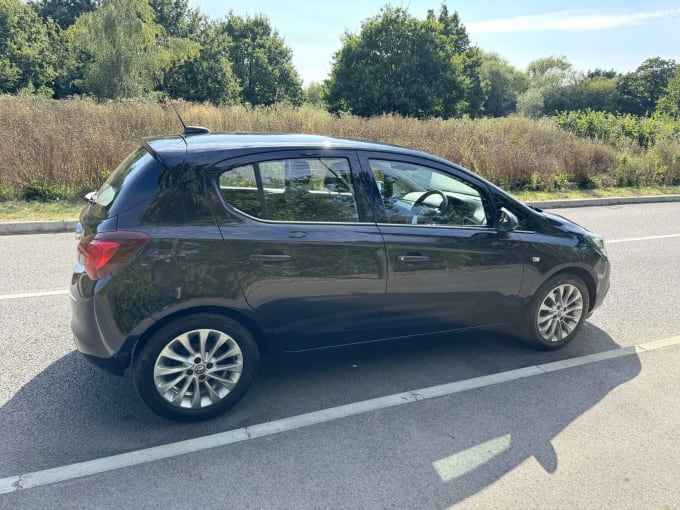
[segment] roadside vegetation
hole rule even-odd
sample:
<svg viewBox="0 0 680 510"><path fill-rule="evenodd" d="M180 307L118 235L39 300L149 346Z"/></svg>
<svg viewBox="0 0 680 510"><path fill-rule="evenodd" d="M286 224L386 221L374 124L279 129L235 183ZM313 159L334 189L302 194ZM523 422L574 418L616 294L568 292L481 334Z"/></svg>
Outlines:
<svg viewBox="0 0 680 510"><path fill-rule="evenodd" d="M461 164L515 193L606 194L616 189L673 191L680 183L680 68L675 61L652 56L630 73L599 69L579 73L563 57L551 56L532 61L525 71L514 68L501 55L482 51L471 42L462 20L444 4L421 20L403 8L385 6L356 32L342 34L342 47L334 56L329 78L303 87L285 40L263 15L241 17L231 11L224 19L212 20L183 0L32 0L0 0L0 123L3 127L3 147L0 162L0 203L72 201L100 185L121 160L147 136L179 132L179 122L166 100L171 99L188 124L204 125L214 131L300 132L382 141L424 150Z"/></svg>
<svg viewBox="0 0 680 510"><path fill-rule="evenodd" d="M543 191L548 192L617 187L668 186L680 184L680 141L674 133L660 130L646 147L624 136L611 140L579 135L563 127L553 118L531 119L520 117L469 119L418 119L389 114L365 118L348 114L334 115L319 107L282 105L266 107L224 106L179 102L177 106L187 123L202 125L216 131L299 132L382 141L422 150L459 163L512 191ZM179 123L173 109L149 100L122 100L102 102L86 98L55 100L41 97L0 95L0 123L3 127L3 157L0 161L0 199L44 200L70 199L97 188L109 173L147 136L180 132Z"/></svg>

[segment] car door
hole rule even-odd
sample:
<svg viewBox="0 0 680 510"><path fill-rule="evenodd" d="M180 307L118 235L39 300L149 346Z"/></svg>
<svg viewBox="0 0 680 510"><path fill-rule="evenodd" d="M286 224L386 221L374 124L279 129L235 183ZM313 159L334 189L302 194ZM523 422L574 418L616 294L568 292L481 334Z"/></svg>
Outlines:
<svg viewBox="0 0 680 510"><path fill-rule="evenodd" d="M496 229L498 214L483 182L455 169L436 162L408 156L379 153L362 153L360 157L363 169L376 181L372 188L378 225L385 242L388 272L386 297L378 333L385 338L479 327L508 321L522 283L523 263L521 240L516 233Z"/></svg>
<svg viewBox="0 0 680 510"><path fill-rule="evenodd" d="M356 183L358 164L355 153L347 151L318 151L313 154L293 152L274 152L223 164L216 182L227 216L219 222L228 256L232 261L247 302L269 327L282 350L293 351L357 342L374 338L383 303L386 285L384 244L363 191Z"/></svg>

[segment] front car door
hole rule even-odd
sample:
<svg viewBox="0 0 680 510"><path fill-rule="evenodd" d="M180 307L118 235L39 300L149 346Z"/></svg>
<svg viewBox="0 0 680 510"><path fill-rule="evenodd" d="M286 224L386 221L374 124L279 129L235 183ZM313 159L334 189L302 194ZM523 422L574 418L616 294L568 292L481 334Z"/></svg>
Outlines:
<svg viewBox="0 0 680 510"><path fill-rule="evenodd" d="M361 186L357 184L358 161L353 151L329 151L313 153L277 152L223 163L214 183L223 201L224 214L219 222L228 256L241 284L246 301L269 327L280 350L292 351L358 342L375 337L386 286L384 244Z"/></svg>
<svg viewBox="0 0 680 510"><path fill-rule="evenodd" d="M484 183L456 169L434 161L408 156L380 153L360 153L362 168L376 181L372 188L378 226L385 241L388 270L387 292L379 330L381 337L394 337L488 326L506 322L514 311L523 276L523 261L521 241L517 234L495 229L498 213Z"/></svg>

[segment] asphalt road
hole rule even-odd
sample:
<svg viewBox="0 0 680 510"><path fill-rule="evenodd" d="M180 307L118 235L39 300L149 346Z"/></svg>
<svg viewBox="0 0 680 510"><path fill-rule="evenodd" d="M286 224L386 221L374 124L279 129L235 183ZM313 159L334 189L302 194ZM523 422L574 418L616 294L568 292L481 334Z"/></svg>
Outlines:
<svg viewBox="0 0 680 510"><path fill-rule="evenodd" d="M585 208L556 211L606 236L613 269L612 290L575 342L557 352L539 352L495 333L443 336L300 356L265 365L245 399L227 415L199 425L176 424L157 417L144 408L128 379L112 377L93 368L74 352L69 326L70 314L67 294L36 296L23 294L66 289L75 255L75 241L70 233L0 237L0 450L0 479L120 454L238 429L308 413L415 390L568 359L582 360L582 365L459 391L439 397L355 414L260 437L149 462L0 495L0 508L155 508L178 507L247 508L561 508L676 509L680 501L680 345L636 352L620 350L680 335L680 203ZM594 361L592 354L615 350L626 354L607 361Z"/></svg>

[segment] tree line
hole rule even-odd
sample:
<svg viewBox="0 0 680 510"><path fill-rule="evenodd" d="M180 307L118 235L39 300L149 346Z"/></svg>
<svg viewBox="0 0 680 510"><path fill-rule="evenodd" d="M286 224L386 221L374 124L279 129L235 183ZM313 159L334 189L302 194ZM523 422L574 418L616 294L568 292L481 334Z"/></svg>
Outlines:
<svg viewBox="0 0 680 510"><path fill-rule="evenodd" d="M26 4L16 0L0 0L0 92L15 93L26 91L53 95L57 98L83 94L105 99L163 95L198 102L210 102L217 105L241 103L267 105L283 102L299 104L304 100L301 80L292 63L292 52L265 16L242 17L231 13L222 20L211 20L196 9L189 8L187 0L35 0Z"/></svg>
<svg viewBox="0 0 680 510"><path fill-rule="evenodd" d="M598 69L579 73L564 57L545 57L530 63L525 71L514 68L500 54L485 52L473 45L457 12L450 13L445 3L421 20L400 7L385 6L376 15L363 21L359 30L342 34L342 46L333 56L331 74L323 83L310 83L305 89L292 61L292 51L264 15L240 17L232 12L222 19L212 20L188 5L188 0L35 0L25 3L15 0L0 0L0 93L34 92L58 98L83 94L105 99L158 95L216 104L270 105L283 102L299 106L305 100L334 112L346 112L365 117L391 112L415 118L500 117L516 114L534 118L566 111L594 111L627 115L680 117L680 67L673 59L649 58L632 72Z"/></svg>

